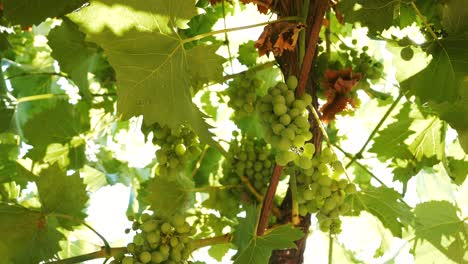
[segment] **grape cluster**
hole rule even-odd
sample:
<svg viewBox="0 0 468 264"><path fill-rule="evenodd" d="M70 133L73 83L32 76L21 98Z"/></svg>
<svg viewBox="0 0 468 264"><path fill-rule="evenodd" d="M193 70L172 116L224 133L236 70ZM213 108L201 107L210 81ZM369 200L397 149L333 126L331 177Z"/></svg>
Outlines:
<svg viewBox="0 0 468 264"><path fill-rule="evenodd" d="M234 109L235 113L234 118L236 119L244 117L250 115L254 113L256 104L257 98L256 90L261 86L263 82L259 79L255 78L255 72L251 71L246 71L248 72L243 73L235 78L229 83L229 87L225 91L226 95L230 98L228 102L228 106Z"/></svg>
<svg viewBox="0 0 468 264"><path fill-rule="evenodd" d="M156 171L158 175L166 175L179 170L193 156L199 155L201 151L199 147L199 142L194 132L190 129L188 127L182 126L174 130L166 126L162 126L157 123L151 128L154 132L153 143L161 147L156 152L157 163Z"/></svg>
<svg viewBox="0 0 468 264"><path fill-rule="evenodd" d="M275 86L268 89L268 94L262 97L258 105L261 121L266 131L265 138L272 146L280 151L276 158L276 162L280 165L284 165L293 160L294 154L288 151L293 147L299 148L305 145L303 144L312 138L312 134L309 130L310 126L308 118L307 106L311 104L313 98L308 94L303 94L300 98L296 98L295 91L298 82L296 76L290 76L285 84L281 82Z"/></svg>
<svg viewBox="0 0 468 264"><path fill-rule="evenodd" d="M273 155L270 147L264 140L246 135L239 136L236 130L233 134L234 139L231 141L227 157L223 164L223 171L224 177L220 179L220 183L224 185L235 185L242 184L242 177L245 177L252 183L256 190L262 193L266 192L267 187L270 180L273 166Z"/></svg>
<svg viewBox="0 0 468 264"><path fill-rule="evenodd" d="M127 245L127 251L131 255L115 257L112 264L134 264L157 263L172 264L185 263L189 257L192 249L192 240L190 236L193 235L194 229L185 221L185 217L181 215L175 215L171 221L165 221L155 216L151 216L148 214L143 214L140 218L141 221L134 221L132 229L137 231L132 242Z"/></svg>
<svg viewBox="0 0 468 264"><path fill-rule="evenodd" d="M298 189L298 194L299 214L304 216L308 213L317 213L316 216L319 222L320 229L325 232L330 231L335 234L341 232L341 221L338 217L349 211L350 205L346 199L347 195L356 192L356 186L345 179L337 179L344 171L341 162L337 161L335 156L329 148L325 148L320 155L316 155L314 158L310 159L310 163L300 164L301 172L297 177Z"/></svg>

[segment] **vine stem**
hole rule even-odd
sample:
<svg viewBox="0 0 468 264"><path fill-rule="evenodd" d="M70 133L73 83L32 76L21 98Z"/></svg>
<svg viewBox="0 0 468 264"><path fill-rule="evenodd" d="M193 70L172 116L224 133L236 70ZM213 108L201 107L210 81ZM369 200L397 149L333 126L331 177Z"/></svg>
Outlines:
<svg viewBox="0 0 468 264"><path fill-rule="evenodd" d="M299 82L296 94L300 96L300 95L304 94L307 82L311 71L313 59L317 45L319 35L322 25L325 12L328 6L328 0L321 0L321 2L318 6L312 28L310 32L309 39L304 57L299 79Z"/></svg>
<svg viewBox="0 0 468 264"><path fill-rule="evenodd" d="M423 14L422 14L417 6L414 1L411 1L410 3L416 14L422 21L427 30L429 31L431 35L434 39L436 41L440 44L438 40L437 36L428 23L426 19Z"/></svg>
<svg viewBox="0 0 468 264"><path fill-rule="evenodd" d="M206 145L203 150L196 164L195 165L194 169L193 169L191 174L191 178L194 178L201 165L202 162L206 154L209 147L210 146Z"/></svg>
<svg viewBox="0 0 468 264"><path fill-rule="evenodd" d="M113 256L121 253L125 253L127 252L127 248L125 247L111 248L109 250L102 246L101 250L86 254L65 259L54 261L47 262L44 264L67 264L82 263L86 261L95 259L104 258L109 258Z"/></svg>
<svg viewBox="0 0 468 264"><path fill-rule="evenodd" d="M198 40L214 35L232 32L242 30L253 28L284 21L295 21L300 20L300 17L294 16L290 17L286 17L272 21L269 21L250 25L231 28L220 30L213 31L202 34L197 35L189 38L183 39L181 44L183 44Z"/></svg>
<svg viewBox="0 0 468 264"><path fill-rule="evenodd" d="M50 98L59 97L68 97L68 95L64 94L54 94L48 93L50 94L43 94L28 96L17 99L17 104L39 100L50 99Z"/></svg>
<svg viewBox="0 0 468 264"><path fill-rule="evenodd" d="M269 213L272 207L274 198L279 181L280 176L283 170L283 166L276 164L273 171L273 175L272 175L268 189L262 204L262 208L260 214L259 222L257 228L256 234L259 236L263 235L265 231L267 226Z"/></svg>
<svg viewBox="0 0 468 264"><path fill-rule="evenodd" d="M332 264L333 262L333 237L331 233L331 231L329 231L329 242L328 259L328 264Z"/></svg>
<svg viewBox="0 0 468 264"><path fill-rule="evenodd" d="M188 189L189 192L209 192L215 190L229 189L234 188L240 188L243 186L239 184L237 185L232 185L214 186L210 186L195 188Z"/></svg>
<svg viewBox="0 0 468 264"><path fill-rule="evenodd" d="M247 188L256 198L259 202L263 202L264 198L256 189L250 181L247 176L240 176L241 180ZM278 218L282 218L282 214L280 210L274 205L272 205L272 211L274 215Z"/></svg>
<svg viewBox="0 0 468 264"><path fill-rule="evenodd" d="M201 239L195 240L193 246L193 250L196 250L203 247L220 244L225 244L230 243L233 237L231 233L230 235L229 233L224 235L210 238Z"/></svg>
<svg viewBox="0 0 468 264"><path fill-rule="evenodd" d="M291 190L292 207L291 210L291 217L293 225L298 225L300 224L299 211L298 201L297 180L296 174L294 171L290 176L290 182L289 186Z"/></svg>
<svg viewBox="0 0 468 264"><path fill-rule="evenodd" d="M367 146L373 138L388 117L398 104L400 100L401 100L405 93L401 92L399 95L386 112L369 136L366 141L360 149L352 158L345 167L346 168L347 168L358 159L360 159Z"/></svg>

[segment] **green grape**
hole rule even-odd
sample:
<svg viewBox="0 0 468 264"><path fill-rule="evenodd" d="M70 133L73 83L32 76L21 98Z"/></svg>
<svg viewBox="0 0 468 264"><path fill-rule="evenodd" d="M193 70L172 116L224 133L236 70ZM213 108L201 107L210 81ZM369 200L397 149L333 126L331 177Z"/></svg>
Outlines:
<svg viewBox="0 0 468 264"><path fill-rule="evenodd" d="M145 240L144 239L142 234L136 234L133 239L133 243L138 246L139 246L143 245Z"/></svg>
<svg viewBox="0 0 468 264"><path fill-rule="evenodd" d="M235 122L246 116L251 115L254 111L257 104L257 96L255 90L262 86L263 82L255 77L255 73L251 72L247 72L235 77L231 82L228 83L229 87L225 90L224 94L229 97L228 106L232 108L234 111L232 118Z"/></svg>
<svg viewBox="0 0 468 264"><path fill-rule="evenodd" d="M307 190L304 190L303 195L305 200L309 201L314 199L314 195L315 196L313 191L309 189L305 189Z"/></svg>
<svg viewBox="0 0 468 264"><path fill-rule="evenodd" d="M131 257L127 256L122 259L122 264L132 264L134 263L134 259Z"/></svg>
<svg viewBox="0 0 468 264"><path fill-rule="evenodd" d="M290 76L289 76L286 82L287 85L289 89L294 90L295 90L298 84L298 80L296 76L292 75Z"/></svg>
<svg viewBox="0 0 468 264"><path fill-rule="evenodd" d="M170 240L170 245L173 247L177 246L179 242L177 238L176 237L172 237Z"/></svg>
<svg viewBox="0 0 468 264"><path fill-rule="evenodd" d="M178 214L176 215L172 218L174 226L177 227L183 226L185 223L185 217L182 215Z"/></svg>
<svg viewBox="0 0 468 264"><path fill-rule="evenodd" d="M170 255L170 257L173 261L177 262L180 262L182 258L181 253L178 251L173 250Z"/></svg>
<svg viewBox="0 0 468 264"><path fill-rule="evenodd" d="M311 168L312 167L312 163L311 159L308 158L304 156L301 156L298 161L298 166L302 169L306 170Z"/></svg>
<svg viewBox="0 0 468 264"><path fill-rule="evenodd" d="M159 249L162 255L165 256L169 256L170 248L168 245L161 245Z"/></svg>
<svg viewBox="0 0 468 264"><path fill-rule="evenodd" d="M166 234L167 234L171 231L172 227L169 223L166 222L162 224L161 227L161 232L165 233Z"/></svg>
<svg viewBox="0 0 468 264"><path fill-rule="evenodd" d="M160 240L160 233L155 232L151 232L146 235L146 241L147 239L148 243L153 244L158 243Z"/></svg>
<svg viewBox="0 0 468 264"><path fill-rule="evenodd" d="M177 144L175 147L175 152L177 156L183 156L185 154L186 150L186 148L184 144Z"/></svg>
<svg viewBox="0 0 468 264"><path fill-rule="evenodd" d="M278 104L273 105L273 109L274 113L278 116L280 116L286 113L287 113L288 109L286 105L281 103L276 103Z"/></svg>
<svg viewBox="0 0 468 264"><path fill-rule="evenodd" d="M140 252L139 259L142 263L149 263L151 261L152 257L150 252L146 251L145 251L141 253Z"/></svg>
<svg viewBox="0 0 468 264"><path fill-rule="evenodd" d="M278 153L278 155L276 157L276 163L281 166L285 166L290 162L296 159L296 154L292 152L286 151L285 151Z"/></svg>
<svg viewBox="0 0 468 264"><path fill-rule="evenodd" d="M413 49L409 46L405 47L400 51L400 56L403 60L408 61L409 61L413 58L414 54L414 53Z"/></svg>
<svg viewBox="0 0 468 264"><path fill-rule="evenodd" d="M164 260L164 256L159 252L157 251L155 251L151 253L151 261L155 263L162 263Z"/></svg>
<svg viewBox="0 0 468 264"><path fill-rule="evenodd" d="M353 184L348 184L345 188L345 192L348 194L354 194L357 190L356 191L356 186Z"/></svg>
<svg viewBox="0 0 468 264"><path fill-rule="evenodd" d="M156 229L158 225L158 224L155 220L151 219L153 220L149 220L143 223L140 228L141 228L142 231L146 232L150 232Z"/></svg>

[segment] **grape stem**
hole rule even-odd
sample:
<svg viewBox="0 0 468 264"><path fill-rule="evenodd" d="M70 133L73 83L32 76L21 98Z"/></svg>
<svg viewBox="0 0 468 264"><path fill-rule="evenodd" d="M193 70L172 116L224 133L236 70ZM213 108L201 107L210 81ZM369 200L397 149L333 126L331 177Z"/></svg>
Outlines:
<svg viewBox="0 0 468 264"><path fill-rule="evenodd" d="M86 254L82 255L54 261L47 262L44 264L65 264L82 263L86 261L95 259L104 258L110 258L115 255L128 252L127 251L127 247L123 247L111 248L108 251L105 247L101 247L101 250Z"/></svg>
<svg viewBox="0 0 468 264"><path fill-rule="evenodd" d="M274 198L279 181L279 179L283 169L283 166L277 165L275 165L268 189L262 204L262 207L256 233L259 236L263 235L267 226L269 213L272 207Z"/></svg>
<svg viewBox="0 0 468 264"><path fill-rule="evenodd" d="M208 149L210 148L208 147L210 146L206 145L203 150L191 174L191 177L194 178L201 165L202 162L206 154Z"/></svg>
<svg viewBox="0 0 468 264"><path fill-rule="evenodd" d="M333 260L333 237L330 229L329 234L329 240L328 257L328 264L332 264L333 263L332 258Z"/></svg>
<svg viewBox="0 0 468 264"><path fill-rule="evenodd" d="M264 198L256 189L250 181L246 176L240 176L241 180L247 188L256 198L259 202L263 202ZM278 218L282 218L282 214L280 210L274 205L273 204L272 210L273 214Z"/></svg>
<svg viewBox="0 0 468 264"><path fill-rule="evenodd" d="M291 190L292 207L291 216L291 220L294 226L301 224L300 223L299 212L298 199L297 182L296 175L295 171L293 171L290 176L290 181L289 186Z"/></svg>
<svg viewBox="0 0 468 264"><path fill-rule="evenodd" d="M328 7L328 0L321 0L322 3L318 4L318 5L313 22L312 28L309 36L308 43L304 57L299 79L298 89L297 87L296 94L299 96L304 95L305 91L312 67L313 57L314 57L320 32L322 25L325 12Z"/></svg>
<svg viewBox="0 0 468 264"><path fill-rule="evenodd" d="M263 64L256 65L255 67L250 68L247 70L232 74L228 75L226 75L223 77L223 81L226 81L234 78L247 72L256 72L272 67L276 65L276 62L274 61L270 61Z"/></svg>
<svg viewBox="0 0 468 264"><path fill-rule="evenodd" d="M230 243L233 237L232 234L228 234L230 233L220 236L202 239L198 239L194 241L193 249L194 251L200 248L213 245L221 244L225 244Z"/></svg>

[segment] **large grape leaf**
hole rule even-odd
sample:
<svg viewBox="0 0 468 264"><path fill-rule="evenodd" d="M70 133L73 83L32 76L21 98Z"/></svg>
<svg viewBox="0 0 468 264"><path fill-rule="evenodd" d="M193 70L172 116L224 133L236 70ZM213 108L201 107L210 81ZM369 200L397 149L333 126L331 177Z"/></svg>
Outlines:
<svg viewBox="0 0 468 264"><path fill-rule="evenodd" d="M176 4L171 2L158 0L148 3L133 1L112 2L112 6L105 1L92 2L90 7L70 16L89 35L90 39L101 46L116 72L118 89L118 111L126 118L143 114L145 123L152 124L156 122L174 128L185 123L190 124L202 141L218 147L208 130L209 126L205 123L203 115L191 100L190 84L195 83L220 80L222 76L222 70L221 63L225 60L215 53L214 48L209 46L201 46L187 51L184 46L185 42L169 30L162 30L159 18L167 20L166 14L174 21L185 20L188 16L184 6L192 6L191 11L195 8L194 1L188 0L180 1ZM114 20L110 19L96 21L97 13L107 18L118 14ZM205 69L202 74L199 69Z"/></svg>
<svg viewBox="0 0 468 264"><path fill-rule="evenodd" d="M198 13L195 6L195 0L181 0L177 1L155 0L151 1L129 0L91 0L90 6L70 15L72 19L83 27L85 32L92 33L98 33L106 29L110 29L115 34L120 35L133 28L146 32L157 31L163 33L170 33L177 27L181 28L186 26L187 21Z"/></svg>
<svg viewBox="0 0 468 264"><path fill-rule="evenodd" d="M72 220L65 218L59 218L58 221L61 226L70 230L75 226L80 224L80 220L84 220L86 216L84 212L89 198L86 191L86 186L80 177L79 173L75 173L69 176L56 164L48 168L41 171L40 176L37 180L36 183L39 195L39 199L42 205L42 211L47 214L53 213L67 215L75 219Z"/></svg>
<svg viewBox="0 0 468 264"><path fill-rule="evenodd" d="M195 188L192 180L183 175L178 175L174 177L169 177L157 176L149 181L149 183L145 186L144 191L145 194L143 198L157 214L165 217L169 217L177 213L183 212L193 204L194 200L194 194L191 189Z"/></svg>
<svg viewBox="0 0 468 264"><path fill-rule="evenodd" d="M239 221L239 224L234 233L233 243L238 247L238 252L235 257L234 264L259 264L268 263L273 250L291 248L296 248L294 241L301 239L305 234L299 229L290 224L278 226L268 230L263 236L257 236L255 232L256 227L257 211L256 207L248 206L246 213L246 218Z"/></svg>
<svg viewBox="0 0 468 264"><path fill-rule="evenodd" d="M70 0L66 1L58 0L4 0L3 3L4 6L3 11L4 16L11 22L14 24L19 24L24 27L36 24L36 25L43 21L47 18L51 18L61 16L73 11L83 5L88 0Z"/></svg>
<svg viewBox="0 0 468 264"><path fill-rule="evenodd" d="M340 11L342 11L346 22L353 23L360 22L363 27L368 27L371 35L382 31L392 26L395 18L394 15L396 10L399 6L399 1L379 0L346 0L344 1L340 1L338 6Z"/></svg>
<svg viewBox="0 0 468 264"><path fill-rule="evenodd" d="M391 161L390 166L394 168L394 180L398 180L406 184L410 178L417 174L420 170L426 166L432 166L440 161L444 155L443 143L445 134L445 126L436 116L424 116L413 103L405 103L398 113L394 116L395 121L391 123L384 129L379 131L369 152L376 153L378 158L382 161Z"/></svg>
<svg viewBox="0 0 468 264"><path fill-rule="evenodd" d="M55 218L47 218L41 213L17 206L4 204L0 204L0 254L2 263L38 263L42 261L52 259L57 252L60 251L59 241L65 237L57 230L58 226Z"/></svg>
<svg viewBox="0 0 468 264"><path fill-rule="evenodd" d="M412 223L413 215L410 207L398 200L402 198L401 194L392 189L384 187L369 187L352 196L353 202L353 212L357 215L362 211L366 211L374 215L381 221L383 225L391 231L394 236L398 237L402 237L402 229L407 227Z"/></svg>
<svg viewBox="0 0 468 264"><path fill-rule="evenodd" d="M447 30L450 35L458 33L464 33L468 32L468 10L466 7L466 1L462 0L452 0L444 2L442 10L442 20L441 22L445 30Z"/></svg>
<svg viewBox="0 0 468 264"><path fill-rule="evenodd" d="M429 242L435 247L449 258L453 260L457 263L468 263L468 224L463 220L458 217L457 212L457 208L452 204L446 201L429 201L431 202L422 203L417 205L414 211L416 219L415 233L417 240L425 240Z"/></svg>
<svg viewBox="0 0 468 264"><path fill-rule="evenodd" d="M428 105L439 114L440 118L446 121L459 132L460 138L468 129L468 98L468 83L467 79L468 73L468 51L466 47L468 44L468 33L451 36L445 39L437 40L430 44L429 53L434 57L427 67L423 70L401 83L401 88L410 92L410 95L416 95L423 103ZM466 152L468 151L468 142L461 142Z"/></svg>
<svg viewBox="0 0 468 264"><path fill-rule="evenodd" d="M79 103L73 106L64 100L57 100L56 105L39 113L27 121L21 129L22 134L24 137L23 139L34 148L28 152L28 156L35 160L40 160L44 157L48 145L52 143L67 143L74 137L85 131L89 130L89 110L87 104Z"/></svg>
<svg viewBox="0 0 468 264"><path fill-rule="evenodd" d="M48 45L51 47L52 51L51 55L58 61L62 71L68 74L75 84L79 87L81 96L90 97L88 77L88 71L94 55L95 53L95 49L90 47L85 41L85 34L79 31L78 26L65 17L63 20L61 25L52 29L48 35Z"/></svg>

